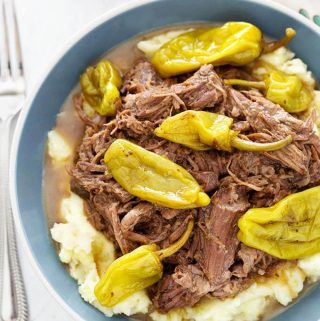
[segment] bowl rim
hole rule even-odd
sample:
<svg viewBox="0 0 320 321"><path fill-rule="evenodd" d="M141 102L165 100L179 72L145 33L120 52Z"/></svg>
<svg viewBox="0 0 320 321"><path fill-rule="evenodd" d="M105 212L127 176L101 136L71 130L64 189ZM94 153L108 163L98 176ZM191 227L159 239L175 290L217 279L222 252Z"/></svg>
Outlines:
<svg viewBox="0 0 320 321"><path fill-rule="evenodd" d="M32 104L46 78L47 78L55 66L69 49L70 49L87 34L93 31L95 28L116 16L135 8L154 2L159 2L162 0L131 0L130 2L119 5L103 13L87 24L64 43L53 57L52 57L36 83L33 87L30 93L28 93L19 116L14 132L10 154L9 183L9 193L16 230L20 237L23 249L32 267L47 290L59 305L71 316L76 320L81 321L87 321L73 309L63 300L44 275L40 266L37 262L35 257L32 253L28 239L22 222L20 218L20 213L18 203L18 198L16 186L17 177L15 169L17 165L17 157L18 149L23 127ZM311 21L292 9L273 0L264 0L262 4L260 0L240 0L243 1L272 8L282 13L290 16L314 31L320 36L320 28Z"/></svg>

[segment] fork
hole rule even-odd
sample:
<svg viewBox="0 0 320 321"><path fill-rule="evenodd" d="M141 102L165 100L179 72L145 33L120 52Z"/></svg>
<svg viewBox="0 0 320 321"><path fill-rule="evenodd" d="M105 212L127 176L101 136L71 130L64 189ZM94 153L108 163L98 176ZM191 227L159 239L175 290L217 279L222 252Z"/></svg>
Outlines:
<svg viewBox="0 0 320 321"><path fill-rule="evenodd" d="M25 85L23 75L23 69L19 41L18 31L13 0L0 0L0 321L26 321L28 317L27 303L16 243L14 223L8 193L9 188L8 184L9 170L9 155L10 151L9 146L11 125L14 118L20 110L24 99Z"/></svg>

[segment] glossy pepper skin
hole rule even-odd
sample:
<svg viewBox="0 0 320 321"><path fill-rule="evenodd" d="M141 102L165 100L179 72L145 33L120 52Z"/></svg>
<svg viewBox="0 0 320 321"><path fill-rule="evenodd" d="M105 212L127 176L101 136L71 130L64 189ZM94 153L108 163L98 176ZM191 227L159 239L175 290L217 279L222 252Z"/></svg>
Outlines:
<svg viewBox="0 0 320 321"><path fill-rule="evenodd" d="M117 139L111 144L104 157L104 161L115 180L126 190L130 193L144 200L163 206L176 209L182 209L206 206L210 203L210 199L208 195L204 193L197 182L188 171L166 158L145 149L124 139Z"/></svg>
<svg viewBox="0 0 320 321"><path fill-rule="evenodd" d="M95 294L100 304L107 307L111 307L122 301L134 293L148 287L161 279L163 272L162 264L156 252L157 247L154 243L150 245L144 245L125 255L119 258L112 263L103 277L95 288Z"/></svg>
<svg viewBox="0 0 320 321"><path fill-rule="evenodd" d="M232 138L238 134L231 130L233 119L223 115L209 112L188 110L171 117L166 118L162 124L157 128L155 130L155 134L159 137L184 145L195 150L208 150L214 146L222 150L231 151L232 148L231 143Z"/></svg>
<svg viewBox="0 0 320 321"><path fill-rule="evenodd" d="M121 86L122 82L120 74L110 61L106 60L102 60L95 66L91 66L87 68L85 72L81 75L80 79L80 83L83 95L86 102L98 113L103 116L114 116L116 112L116 101L120 98L120 94L119 89Z"/></svg>
<svg viewBox="0 0 320 321"><path fill-rule="evenodd" d="M177 252L187 241L193 229L194 224L193 220L190 220L184 233L179 240L167 248L159 250L156 244L144 245L139 247L133 251L119 258L112 263L103 277L98 283L95 288L95 295L101 305L108 307L112 307L125 299L134 293L144 289L157 282L161 279L163 272L163 268L161 260Z"/></svg>
<svg viewBox="0 0 320 321"><path fill-rule="evenodd" d="M241 139L238 137L238 132L232 130L233 119L223 115L209 112L188 110L166 119L164 121L155 131L156 135L163 138L186 146L195 150L206 150L213 148L231 152L233 147L241 150L252 151L270 151L279 149L284 147L292 141L291 136L279 141L271 143L259 143Z"/></svg>
<svg viewBox="0 0 320 321"><path fill-rule="evenodd" d="M317 186L288 196L271 207L267 208L254 208L250 209L239 219L238 224L240 230L238 233L238 239L245 244L249 246L263 251L278 258L290 260L302 258L320 252L320 186Z"/></svg>
<svg viewBox="0 0 320 321"><path fill-rule="evenodd" d="M262 34L260 30L252 24L244 22L228 22L221 26L208 29L198 29L181 35L164 44L153 56L151 62L163 77L168 77L196 70L202 65L209 63L216 65L230 64L238 66L248 64L257 58L260 54L262 50Z"/></svg>
<svg viewBox="0 0 320 321"><path fill-rule="evenodd" d="M233 85L246 86L264 90L266 97L271 101L283 107L288 113L298 113L307 110L310 106L313 99L313 94L311 89L304 85L300 78L295 75L290 75L278 70L270 70L263 81L250 81L239 79L227 79L223 81L229 85Z"/></svg>
<svg viewBox="0 0 320 321"><path fill-rule="evenodd" d="M266 88L266 97L273 102L278 104L284 108L287 112L292 113L296 113L304 111L308 109L313 99L312 91L304 85L299 77L295 75L289 75L278 70L276 71L271 71L267 76L265 80Z"/></svg>

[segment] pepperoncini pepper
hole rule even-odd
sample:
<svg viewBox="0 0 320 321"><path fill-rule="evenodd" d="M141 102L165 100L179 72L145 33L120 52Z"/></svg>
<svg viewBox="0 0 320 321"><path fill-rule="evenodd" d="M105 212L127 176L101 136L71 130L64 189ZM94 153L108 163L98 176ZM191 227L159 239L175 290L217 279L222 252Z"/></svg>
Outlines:
<svg viewBox="0 0 320 321"><path fill-rule="evenodd" d="M285 33L285 35L282 39L270 42L271 43L264 43L263 48L263 52L264 54L272 52L281 47L285 47L296 35L296 31L294 29L290 28L286 28Z"/></svg>
<svg viewBox="0 0 320 321"><path fill-rule="evenodd" d="M80 79L80 83L83 95L86 102L98 113L103 116L111 116L115 115L116 111L116 101L120 98L120 94L119 89L121 86L122 82L120 74L110 61L106 60L102 60L95 66L91 66L87 68L85 72L81 75Z"/></svg>
<svg viewBox="0 0 320 321"><path fill-rule="evenodd" d="M269 72L266 76L264 81L249 81L238 79L227 79L223 82L230 85L236 85L247 86L256 88L261 89L265 89L266 97L273 102L278 104L283 107L286 111L290 113L294 113L301 112L307 109L310 105L313 99L313 95L311 90L303 84L301 80L298 76L294 75L290 75L278 70L274 70Z"/></svg>
<svg viewBox="0 0 320 321"><path fill-rule="evenodd" d="M320 200L319 196L320 190L320 185L298 193L292 194L283 199L271 207L267 208L254 208L250 209L239 219L238 224L240 230L238 233L238 239L245 244L249 246L263 251L281 259L289 259L287 260L297 259L320 252Z"/></svg>
<svg viewBox="0 0 320 321"><path fill-rule="evenodd" d="M155 153L148 151L143 148L124 139L118 139L111 144L104 157L104 161L115 180L126 190L130 193L144 200L163 206L176 209L194 208L208 205L211 202L209 196L203 192L201 188L197 182L188 171L166 158Z"/></svg>
<svg viewBox="0 0 320 321"><path fill-rule="evenodd" d="M244 22L228 22L221 26L208 29L198 29L181 35L164 44L153 56L151 61L162 76L167 77L195 70L204 64L210 63L216 65L228 64L237 65L244 65L250 63L260 55L262 48L262 34L260 30L252 24Z"/></svg>
<svg viewBox="0 0 320 321"><path fill-rule="evenodd" d="M284 107L287 112L294 113L301 112L307 109L310 105L313 99L312 95L312 91L304 85L299 77L295 75L288 75L283 72L279 71L273 71L268 74L265 80L266 88L266 97L270 100Z"/></svg>
<svg viewBox="0 0 320 321"><path fill-rule="evenodd" d="M193 219L190 220L184 233L179 240L167 248L159 250L156 244L144 245L139 247L130 253L124 255L113 262L108 269L106 273L96 286L94 293L101 305L108 307L112 307L136 292L144 289L159 281L161 279L163 272L162 260L178 251L187 241L193 229L194 223Z"/></svg>
<svg viewBox="0 0 320 321"><path fill-rule="evenodd" d="M276 142L268 143L259 143L241 139L238 137L238 132L232 130L233 119L223 115L209 112L188 110L171 117L169 117L155 130L155 134L158 136L166 139L186 146L196 150L207 150L211 148L215 148L226 151L231 151L233 147L241 150L252 151L270 151L282 148L289 144L292 140L291 136Z"/></svg>

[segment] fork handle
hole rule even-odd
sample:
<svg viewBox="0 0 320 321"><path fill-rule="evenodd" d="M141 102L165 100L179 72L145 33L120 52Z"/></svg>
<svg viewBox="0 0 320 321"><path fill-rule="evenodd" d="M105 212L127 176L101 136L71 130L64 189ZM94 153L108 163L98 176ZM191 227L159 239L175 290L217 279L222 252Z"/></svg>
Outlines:
<svg viewBox="0 0 320 321"><path fill-rule="evenodd" d="M8 193L9 189L8 179L9 175L9 155L10 125L13 117L8 117L0 121L0 220L1 224L0 229L0 305L0 320L7 321L13 320L20 321L27 321L28 317L28 313L26 297L18 255L16 242L14 225Z"/></svg>

